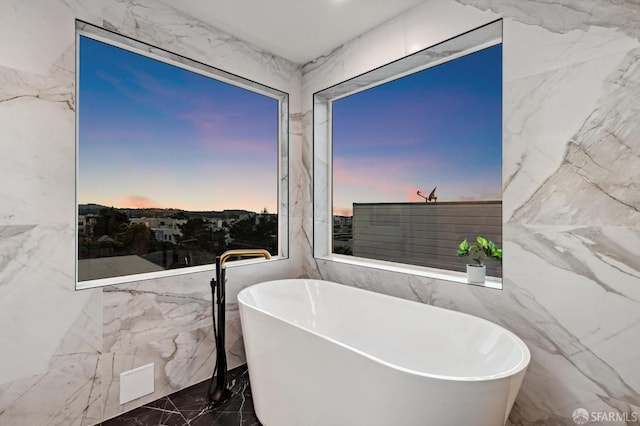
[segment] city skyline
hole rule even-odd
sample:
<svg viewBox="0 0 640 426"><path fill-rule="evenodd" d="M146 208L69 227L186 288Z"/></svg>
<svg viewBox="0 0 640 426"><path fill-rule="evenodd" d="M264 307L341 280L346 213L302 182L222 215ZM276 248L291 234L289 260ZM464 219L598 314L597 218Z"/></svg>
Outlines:
<svg viewBox="0 0 640 426"><path fill-rule="evenodd" d="M272 213L277 211L278 189L278 100L234 86L194 72L82 36L80 42L78 161L78 204L94 203L121 208L172 208L194 211L241 209L259 212L265 208Z"/></svg>
<svg viewBox="0 0 640 426"><path fill-rule="evenodd" d="M424 202L417 191L427 195L437 186L436 195L440 201L501 200L502 120L502 58L501 45L497 45L334 101L332 106L333 146L333 214L348 216L352 215L352 203L391 202Z"/></svg>

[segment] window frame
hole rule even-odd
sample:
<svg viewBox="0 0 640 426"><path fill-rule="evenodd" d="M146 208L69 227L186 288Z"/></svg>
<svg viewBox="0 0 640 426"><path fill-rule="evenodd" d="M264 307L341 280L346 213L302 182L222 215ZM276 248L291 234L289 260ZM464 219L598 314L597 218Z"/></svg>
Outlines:
<svg viewBox="0 0 640 426"><path fill-rule="evenodd" d="M498 19L384 65L314 93L313 98L313 252L314 258L326 261L352 265L459 283L472 284L467 281L466 273L462 272L338 254L332 252L333 211L332 207L333 199L332 105L334 101L385 83L456 59L481 50L503 43L503 20ZM481 286L502 289L502 278L488 276Z"/></svg>
<svg viewBox="0 0 640 426"><path fill-rule="evenodd" d="M91 280L79 281L78 266L78 199L79 165L79 93L80 37L85 37L190 71L274 99L278 102L278 165L277 199L278 233L278 252L270 261L285 259L289 257L289 135L289 94L277 89L172 52L88 23L80 20L76 20L76 61L75 74L76 92L75 137L76 141L75 162L76 169L75 188L75 276L76 290L162 278L211 271L215 270L215 264L192 266L184 268L118 276ZM251 260L232 261L237 264L261 262L266 260Z"/></svg>

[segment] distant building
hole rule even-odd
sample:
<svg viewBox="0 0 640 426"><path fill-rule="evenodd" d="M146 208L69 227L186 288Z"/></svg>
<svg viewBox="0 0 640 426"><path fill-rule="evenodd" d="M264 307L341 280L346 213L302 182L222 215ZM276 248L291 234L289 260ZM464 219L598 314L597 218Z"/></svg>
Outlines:
<svg viewBox="0 0 640 426"><path fill-rule="evenodd" d="M93 214L89 214L85 215L78 215L78 234L81 236L89 237L93 236L93 228L97 220L97 215Z"/></svg>
<svg viewBox="0 0 640 426"><path fill-rule="evenodd" d="M342 216L336 215L333 217L334 223L334 227L351 227L352 225L352 220L353 220L352 216Z"/></svg>
<svg viewBox="0 0 640 426"><path fill-rule="evenodd" d="M186 223L187 219L159 218L148 218L145 217L141 218L130 218L130 224L143 224L153 231L157 241L164 242L169 242L177 245L178 238L182 236L182 232L179 226Z"/></svg>
<svg viewBox="0 0 640 426"><path fill-rule="evenodd" d="M353 219L352 216L346 216L334 215L333 220L333 251L342 254L351 254L352 250L352 223Z"/></svg>

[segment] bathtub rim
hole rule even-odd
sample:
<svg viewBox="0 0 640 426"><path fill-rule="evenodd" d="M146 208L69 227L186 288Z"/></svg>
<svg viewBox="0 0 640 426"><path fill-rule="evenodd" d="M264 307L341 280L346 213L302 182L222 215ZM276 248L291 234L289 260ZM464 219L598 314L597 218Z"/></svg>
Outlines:
<svg viewBox="0 0 640 426"><path fill-rule="evenodd" d="M493 322L477 316L399 297L347 285L327 280L304 278L291 278L270 280L258 283L245 287L238 293L237 298L239 306L250 308L286 324L314 335L390 368L405 373L422 377L457 382L474 382L491 381L514 377L526 371L531 360L531 353L525 342L514 333L502 326ZM348 287L351 290L375 294L381 296L394 298L405 302L418 304L445 311L449 314L463 316L472 320L485 322L494 328L498 328L508 336L521 351L522 355L521 359L511 368L496 374L480 376L450 376L420 371L400 366L360 350L335 339L289 321L247 302L242 294L247 293L254 287L261 287L278 282L294 282L292 281L309 282L319 282ZM240 311L242 322L242 309Z"/></svg>

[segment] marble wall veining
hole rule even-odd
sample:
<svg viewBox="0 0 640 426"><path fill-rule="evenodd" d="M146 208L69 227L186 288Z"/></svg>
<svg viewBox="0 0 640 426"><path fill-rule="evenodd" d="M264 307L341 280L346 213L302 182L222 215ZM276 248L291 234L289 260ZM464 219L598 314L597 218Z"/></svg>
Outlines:
<svg viewBox="0 0 640 426"><path fill-rule="evenodd" d="M0 19L0 242L0 425L91 425L206 378L214 367L209 284L211 273L203 272L75 292L75 18L103 27L289 93L289 259L228 269L228 348L231 368L245 360L235 297L240 288L263 280L292 277L319 277L469 313L495 321L523 337L533 353L532 363L510 418L511 425L573 425L572 414L576 408L615 413L640 412L640 160L640 10L633 0L429 0L305 65L296 65L175 11L166 2L142 0L6 0ZM504 87L503 161L504 279L501 291L313 258L313 146L312 93L491 21L503 17ZM118 401L119 373L154 361L157 390L151 395L121 406Z"/></svg>
<svg viewBox="0 0 640 426"><path fill-rule="evenodd" d="M85 21L289 93L289 110L292 114L290 145L291 154L300 158L300 105L301 67L235 38L154 0L7 0L3 2L0 20L0 178L0 336L0 425L91 425L208 378L215 364L209 283L214 271L202 272L93 289L75 291L75 19ZM228 270L227 348L230 368L245 362L236 297L241 288L263 280L299 276L299 250L289 250L289 257L260 265L230 266ZM155 365L155 393L123 405L119 404L119 373L154 361ZM291 184L291 205L299 205L300 189ZM291 228L301 221L299 213L290 213ZM295 163L290 168L294 174L304 170Z"/></svg>
<svg viewBox="0 0 640 426"><path fill-rule="evenodd" d="M308 255L303 265L304 276L317 277L469 313L497 322L521 336L532 350L532 363L509 420L512 425L575 425L571 415L576 408L619 415L617 421L590 424L639 424L640 412L640 200L640 60L640 10L635 2L553 0L545 1L490 0L430 0L304 66L303 71L304 144L312 143L311 94L498 18L503 18L503 202L504 290L494 290L341 263ZM312 206L308 205L304 225L307 236L313 232ZM312 148L304 148L303 164L312 163Z"/></svg>

